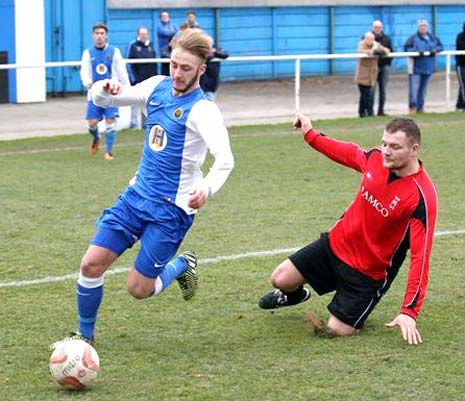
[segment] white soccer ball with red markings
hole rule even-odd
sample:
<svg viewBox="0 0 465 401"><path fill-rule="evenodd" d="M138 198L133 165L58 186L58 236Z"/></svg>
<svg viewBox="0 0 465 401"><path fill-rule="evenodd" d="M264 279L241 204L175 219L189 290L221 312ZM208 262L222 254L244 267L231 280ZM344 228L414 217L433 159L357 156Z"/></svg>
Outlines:
<svg viewBox="0 0 465 401"><path fill-rule="evenodd" d="M83 389L92 385L95 381L100 368L99 361L99 357L95 349L89 344L83 340L71 339L58 343L50 358L50 372L55 381L63 387L71 389Z"/></svg>

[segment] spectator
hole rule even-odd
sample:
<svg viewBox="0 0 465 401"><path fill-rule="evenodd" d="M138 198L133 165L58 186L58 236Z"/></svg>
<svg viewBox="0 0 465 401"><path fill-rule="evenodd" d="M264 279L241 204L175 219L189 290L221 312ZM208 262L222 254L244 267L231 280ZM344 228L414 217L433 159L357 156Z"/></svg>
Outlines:
<svg viewBox="0 0 465 401"><path fill-rule="evenodd" d="M92 155L97 154L101 137L98 131L98 123L104 116L106 123L106 128L105 143L106 147L104 155L105 160L113 160L114 158L112 151L116 136L116 119L118 116L118 107L102 107L94 105L91 99L91 86L97 81L108 79L118 80L122 84L128 84L129 82L126 66L119 49L112 46L107 43L108 35L108 29L105 24L99 23L94 26L92 30L92 34L94 46L83 51L81 64L80 75L82 83L88 90L86 118L88 122L88 129L93 138L90 150Z"/></svg>
<svg viewBox="0 0 465 401"><path fill-rule="evenodd" d="M390 66L392 62L392 58L388 57L380 57L378 60L378 64L377 83L379 91L378 108L377 116L386 116L384 109L386 97L386 88L388 83L390 72ZM372 32L375 37L375 41L379 43L391 53L393 49L390 37L384 33L383 29L383 25L381 21L377 20L373 22L372 28ZM374 94L376 90L376 85L375 83Z"/></svg>
<svg viewBox="0 0 465 401"><path fill-rule="evenodd" d="M359 43L358 48L358 52L371 56L366 58L359 58L358 60L355 78L355 81L358 85L360 93L359 106L359 117L362 118L369 116L373 116L373 89L376 82L378 70L378 60L375 56L387 54L388 50L376 41L373 32L367 32Z"/></svg>
<svg viewBox="0 0 465 401"><path fill-rule="evenodd" d="M404 51L409 52L419 52L419 56L409 59L409 113L411 114L424 112L424 106L428 83L435 67L435 54L443 50L442 44L439 38L428 32L428 22L423 19L418 22L418 31L407 39L404 45Z"/></svg>
<svg viewBox="0 0 465 401"><path fill-rule="evenodd" d="M187 22L183 22L180 27L178 32L177 33L172 35L169 40L167 44L162 48L161 53L163 58L170 58L172 49L175 43L176 39L179 35L179 33L183 32L189 29L190 29ZM169 64L166 64L168 73L168 76L170 73L169 68ZM166 74L161 74L164 75Z"/></svg>
<svg viewBox="0 0 465 401"><path fill-rule="evenodd" d="M459 91L456 106L457 111L461 110L465 110L465 55L456 55L456 66L459 85ZM463 26L463 31L457 35L456 42L456 50L465 50L465 22Z"/></svg>
<svg viewBox="0 0 465 401"><path fill-rule="evenodd" d="M200 81L200 85L204 92L208 100L214 101L219 84L220 80L219 75L220 74L221 62L217 61L211 61L215 58L225 59L229 57L229 53L225 50L217 47L213 44L212 50L210 54L207 58L206 67L206 71L201 77Z"/></svg>
<svg viewBox="0 0 465 401"><path fill-rule="evenodd" d="M173 24L171 22L169 13L167 10L163 10L160 14L160 24L157 29L157 33L159 52L163 58L170 58L163 55L163 50L168 47L170 41L173 36L178 32L178 28ZM169 63L161 63L161 74L168 76L169 74Z"/></svg>
<svg viewBox="0 0 465 401"><path fill-rule="evenodd" d="M155 58L156 54L153 45L149 39L149 34L148 29L144 27L140 27L137 32L136 40L132 41L128 46L126 58L131 59ZM128 72L131 85L134 85L143 81L157 74L157 65L154 63L135 63L133 64L128 64ZM138 108L133 106L131 109L131 121L130 128L133 129L137 127L138 114L141 115L141 125L144 130L146 127L146 117Z"/></svg>
<svg viewBox="0 0 465 401"><path fill-rule="evenodd" d="M186 21L188 25L189 28L198 28L200 27L196 19L196 14L194 11L190 10L187 14L187 18Z"/></svg>

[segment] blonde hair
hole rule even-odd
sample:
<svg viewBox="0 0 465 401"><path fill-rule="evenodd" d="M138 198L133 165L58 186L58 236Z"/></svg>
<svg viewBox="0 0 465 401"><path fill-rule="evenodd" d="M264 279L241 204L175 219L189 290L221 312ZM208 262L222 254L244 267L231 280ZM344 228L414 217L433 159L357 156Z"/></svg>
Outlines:
<svg viewBox="0 0 465 401"><path fill-rule="evenodd" d="M213 42L212 38L205 34L202 30L193 28L194 29L188 29L180 32L175 36L171 42L172 49L181 48L197 56L205 62L208 56L211 52L213 46Z"/></svg>

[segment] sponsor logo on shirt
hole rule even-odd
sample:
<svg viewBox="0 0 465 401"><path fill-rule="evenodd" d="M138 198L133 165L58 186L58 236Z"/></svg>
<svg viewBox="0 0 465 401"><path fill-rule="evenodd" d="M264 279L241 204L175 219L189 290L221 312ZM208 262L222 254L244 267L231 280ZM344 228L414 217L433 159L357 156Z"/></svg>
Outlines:
<svg viewBox="0 0 465 401"><path fill-rule="evenodd" d="M101 63L96 66L96 70L97 74L101 75L105 75L106 74L108 70L106 65L102 63Z"/></svg>
<svg viewBox="0 0 465 401"><path fill-rule="evenodd" d="M157 152L159 152L165 149L167 145L168 139L167 135L163 127L159 125L155 125L150 129L150 134L148 139L148 143L151 149Z"/></svg>
<svg viewBox="0 0 465 401"><path fill-rule="evenodd" d="M361 194L362 198L366 200L371 206L385 218L389 216L389 212L387 208L385 208L383 204L371 194L370 194L368 190L367 191L363 185L361 189Z"/></svg>
<svg viewBox="0 0 465 401"><path fill-rule="evenodd" d="M182 117L183 113L183 109L181 108L177 108L174 112L173 114L176 119L180 119Z"/></svg>

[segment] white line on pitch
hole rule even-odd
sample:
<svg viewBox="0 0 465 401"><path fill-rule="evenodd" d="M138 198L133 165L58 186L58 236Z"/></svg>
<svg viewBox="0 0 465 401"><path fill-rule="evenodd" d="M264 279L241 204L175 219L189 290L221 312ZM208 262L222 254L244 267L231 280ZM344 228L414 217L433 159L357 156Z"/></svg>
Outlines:
<svg viewBox="0 0 465 401"><path fill-rule="evenodd" d="M296 247L294 248L286 248L263 251L258 251L229 255L225 255L202 259L198 260L202 265L213 264L225 261L230 261L251 258L259 258L273 256L281 254L289 254L294 252L301 248ZM77 280L77 273L73 273L61 276L48 276L38 279L14 281L0 282L0 288L22 287L61 282L72 279ZM465 229L459 230L439 231L435 232L435 237L465 234ZM104 274L107 276L114 275L130 271L128 267L116 267L109 270Z"/></svg>

